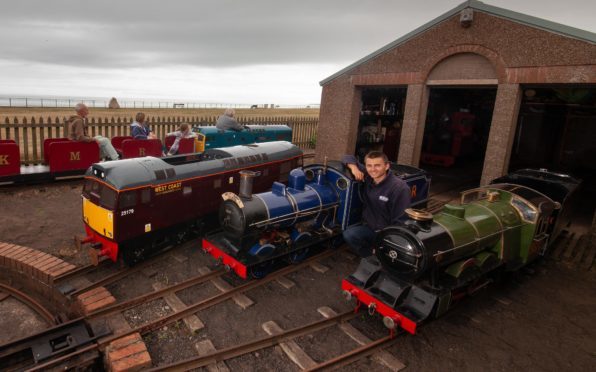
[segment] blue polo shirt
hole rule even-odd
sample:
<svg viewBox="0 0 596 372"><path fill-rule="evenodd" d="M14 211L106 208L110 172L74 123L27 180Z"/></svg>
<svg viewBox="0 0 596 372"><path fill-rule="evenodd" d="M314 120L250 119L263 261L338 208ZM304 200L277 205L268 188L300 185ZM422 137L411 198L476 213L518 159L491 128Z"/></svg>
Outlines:
<svg viewBox="0 0 596 372"><path fill-rule="evenodd" d="M405 218L404 210L410 206L411 197L409 187L406 182L389 171L386 177L379 184L375 184L373 180L366 172L364 165L360 164L354 156L346 155L343 159L343 164L355 164L366 174L364 182L362 195L364 208L363 207L362 222L375 231L380 230L390 225L401 224Z"/></svg>

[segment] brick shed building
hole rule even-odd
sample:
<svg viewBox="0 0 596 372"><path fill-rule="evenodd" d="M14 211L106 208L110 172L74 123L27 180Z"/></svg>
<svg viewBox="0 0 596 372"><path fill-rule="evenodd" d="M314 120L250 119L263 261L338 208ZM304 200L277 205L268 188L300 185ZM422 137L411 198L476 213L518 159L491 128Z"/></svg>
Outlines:
<svg viewBox="0 0 596 372"><path fill-rule="evenodd" d="M595 174L596 139L596 34L492 6L476 1L467 1L453 9L322 81L322 95L316 153L317 162L326 156L337 159L346 153L354 153L361 156L371 149L382 150L399 163L421 166L455 167L477 163L475 170L482 184L506 173L512 168L539 167L574 172L580 176Z"/></svg>

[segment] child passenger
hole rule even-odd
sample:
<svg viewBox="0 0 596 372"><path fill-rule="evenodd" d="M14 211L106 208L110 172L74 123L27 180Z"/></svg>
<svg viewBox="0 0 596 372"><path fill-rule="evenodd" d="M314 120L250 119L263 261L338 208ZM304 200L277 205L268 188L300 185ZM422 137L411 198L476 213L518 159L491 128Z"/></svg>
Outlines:
<svg viewBox="0 0 596 372"><path fill-rule="evenodd" d="M175 136L176 138L174 142L170 148L167 154L169 156L174 155L178 152L180 140L183 138L195 138L198 136L190 130L190 125L187 123L181 123L177 131L173 132L167 134L166 137L171 136Z"/></svg>

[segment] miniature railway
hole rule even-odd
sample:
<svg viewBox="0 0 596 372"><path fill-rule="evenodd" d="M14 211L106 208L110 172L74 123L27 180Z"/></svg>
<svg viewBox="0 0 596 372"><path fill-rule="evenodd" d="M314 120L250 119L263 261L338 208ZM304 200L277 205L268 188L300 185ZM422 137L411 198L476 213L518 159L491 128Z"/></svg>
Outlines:
<svg viewBox="0 0 596 372"><path fill-rule="evenodd" d="M26 305L36 312L39 315L50 325L56 324L56 319L53 314L49 311L40 303L31 297L19 290L10 286L0 283L0 293L4 292Z"/></svg>
<svg viewBox="0 0 596 372"><path fill-rule="evenodd" d="M68 368L89 366L100 354L95 352L92 357L86 356L71 360L72 355L82 355L88 351L94 351L96 347L96 340L110 332L104 329L93 332L83 318L78 318L44 330L40 332L0 346L0 364L4 370L11 371L23 370L28 368L43 369L47 359L55 365L65 360L69 361Z"/></svg>
<svg viewBox="0 0 596 372"><path fill-rule="evenodd" d="M98 265L90 264L85 265L78 267L75 269L65 273L59 276L54 279L54 284L57 285L72 279L73 278L87 274L95 270L97 270L109 264L110 260L102 256L99 260Z"/></svg>
<svg viewBox="0 0 596 372"><path fill-rule="evenodd" d="M85 338L88 342L62 348L59 353L55 353L52 357L45 358L41 364L37 363L27 366L28 370L45 370L59 365L71 367L88 363L87 353L96 352L104 348L113 341L138 332L143 335L158 329L166 325L189 316L201 310L209 308L227 300L238 294L260 287L282 276L299 270L317 261L335 254L339 250L328 250L309 258L301 263L286 267L270 274L263 279L248 282L194 304L188 306L181 311L177 311L138 327L108 337L109 332L100 326L99 331L89 333ZM75 319L51 329L54 333L48 338L47 334L48 330L27 337L28 343L32 344L36 340L47 343L56 338L69 340L70 324L80 322L88 324L93 320L106 319L110 314L119 313L145 303L198 284L205 282L226 274L223 268L184 281L144 295L139 296L130 300L95 311L82 318ZM0 360L14 357L18 358L23 348L21 339L5 345L0 345ZM71 366L70 359L74 362Z"/></svg>
<svg viewBox="0 0 596 372"><path fill-rule="evenodd" d="M124 266L119 269L115 272L107 275L96 281L76 288L68 287L70 281L74 279L115 264L109 259L105 257L100 257L98 265L90 264L85 265L54 278L54 284L58 286L63 286L62 292L71 298L73 298L80 294L98 287L109 285L130 275L143 270L151 265L164 260L164 258L180 249L185 247L189 244L193 244L191 240L168 248L159 252L153 256L132 267Z"/></svg>
<svg viewBox="0 0 596 372"><path fill-rule="evenodd" d="M318 331L334 326L347 323L348 321L357 317L359 314L351 310L346 312L327 317L323 320L317 321L301 326L265 337L229 347L209 353L170 364L156 367L150 371L164 370L173 371L183 371L213 365L217 363L222 362L253 352L285 343L301 336L312 334ZM398 341L397 335L405 334L403 331L395 335L390 335L374 341L369 342L346 353L321 363L304 369L308 371L317 371L338 368L354 362L390 346Z"/></svg>
<svg viewBox="0 0 596 372"><path fill-rule="evenodd" d="M307 369L307 371L316 371L336 369L354 362L370 355L380 350L390 346L397 342L396 336L389 335L365 345L359 347L339 356L317 365L317 366Z"/></svg>
<svg viewBox="0 0 596 372"><path fill-rule="evenodd" d="M114 273L106 276L97 281L92 283L85 286L80 287L66 294L72 298L80 294L95 288L102 286L108 285L124 278L132 274L136 273L157 262L165 258L160 254L159 254L131 267L125 267L121 268ZM103 263L105 261L111 262L110 260L104 259Z"/></svg>
<svg viewBox="0 0 596 372"><path fill-rule="evenodd" d="M214 363L227 360L248 353L276 345L284 341L304 335L310 334L345 321L355 318L358 315L351 310L332 317L315 322L274 335L234 346L202 356L167 365L160 366L152 370L156 371L164 369L174 371L185 371L194 368L204 367Z"/></svg>
<svg viewBox="0 0 596 372"><path fill-rule="evenodd" d="M180 320L201 310L209 308L231 298L235 295L260 287L280 277L302 269L314 262L333 255L338 251L329 250L311 257L299 264L288 266L272 273L263 279L250 281L194 304L187 306L183 311L178 311L144 325L137 327L126 333L115 336L114 338L125 336L137 332L141 333L142 335L160 328L175 321ZM187 281L168 287L160 291L153 292L147 295L151 299L162 297L166 293L179 290L184 288L172 290L173 287L190 286L198 283L191 284ZM201 280L201 282L208 280L204 275L190 280L195 281ZM214 271L206 276L214 276L223 274L218 271ZM142 300L138 298L134 300L135 306ZM107 309L100 312L103 313L116 311ZM126 309L120 307L117 311L122 311ZM134 306L126 305L127 309ZM95 316L95 312L90 315ZM148 300L146 297L143 302Z"/></svg>

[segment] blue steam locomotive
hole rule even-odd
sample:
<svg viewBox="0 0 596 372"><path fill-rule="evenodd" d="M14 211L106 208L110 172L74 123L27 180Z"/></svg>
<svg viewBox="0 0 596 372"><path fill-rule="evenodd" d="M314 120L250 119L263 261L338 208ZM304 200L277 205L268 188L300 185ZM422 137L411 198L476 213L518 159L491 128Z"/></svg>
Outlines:
<svg viewBox="0 0 596 372"><path fill-rule="evenodd" d="M360 183L355 180L347 168L339 162L334 161L327 164L314 164L295 169L290 172L287 186L278 182L274 183L270 191L253 195L251 191L251 180L260 175L249 171L241 172L240 194L224 193L219 213L220 231L203 239L203 249L243 278L251 277L260 278L267 274L275 264L280 262L295 263L304 259L314 247L325 241L334 242L347 227L360 222L362 205L360 194ZM392 171L405 180L412 190L412 204L420 206L426 202L430 180L423 170L409 166L393 165Z"/></svg>

